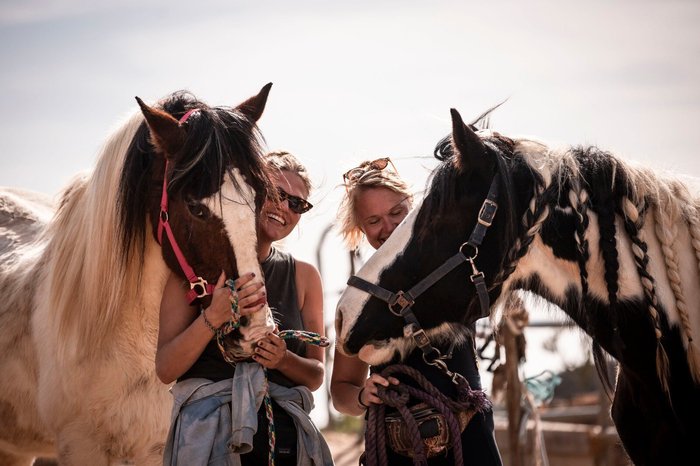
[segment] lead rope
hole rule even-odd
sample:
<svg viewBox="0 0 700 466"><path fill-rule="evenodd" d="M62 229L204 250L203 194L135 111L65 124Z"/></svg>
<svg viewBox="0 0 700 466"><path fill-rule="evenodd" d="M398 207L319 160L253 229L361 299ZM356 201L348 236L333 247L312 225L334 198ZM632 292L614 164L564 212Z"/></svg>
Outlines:
<svg viewBox="0 0 700 466"><path fill-rule="evenodd" d="M417 466L424 466L428 464L424 443L419 430L418 424L407 406L410 397L421 401L440 412L444 417L449 429L451 446L453 453L455 466L463 466L463 456L461 440L461 429L456 413L469 410L482 413L491 408L491 403L483 391L471 389L467 380L463 377L458 377L455 382L458 394L455 401L441 392L416 369L406 365L397 364L386 367L380 374L385 378L402 374L408 376L418 384L419 388L404 384L394 385L387 387L379 386L377 394L384 404L370 404L367 426L365 462L365 466L388 466L386 443L385 416L386 406L396 408L406 423L414 448L413 464Z"/></svg>
<svg viewBox="0 0 700 466"><path fill-rule="evenodd" d="M274 466L275 462L275 450L276 438L271 398L269 394L269 382L267 374L267 370L265 367L265 394L263 399L265 406L266 416L268 420L268 429L269 449L268 462L269 466ZM309 344L322 347L326 347L330 344L328 338L315 333L302 330L283 330L278 333L279 337L284 340L290 340L295 339L303 342Z"/></svg>
<svg viewBox="0 0 700 466"><path fill-rule="evenodd" d="M217 344L225 360L230 364L235 366L236 361L228 351L225 345L224 337L240 326L240 318L237 295L234 293L231 299L231 319L217 329L209 328L215 333ZM275 462L275 450L276 438L272 405L272 401L269 393L269 381L266 367L264 369L265 378L265 394L263 399L266 415L268 422L268 442L269 446L268 465L274 466ZM284 340L289 340L296 339L305 343L323 347L329 346L329 342L328 338L317 333L303 330L283 330L278 333L279 337ZM233 279L227 279L226 284L231 290L235 290Z"/></svg>

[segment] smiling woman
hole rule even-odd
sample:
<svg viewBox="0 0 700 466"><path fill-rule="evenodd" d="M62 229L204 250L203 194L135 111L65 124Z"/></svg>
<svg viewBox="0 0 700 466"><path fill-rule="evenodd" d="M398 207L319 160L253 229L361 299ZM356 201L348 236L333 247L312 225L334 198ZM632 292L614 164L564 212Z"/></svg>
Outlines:
<svg viewBox="0 0 700 466"><path fill-rule="evenodd" d="M345 414L357 416L367 413L365 465L377 465L377 444L387 442L392 449L382 453L385 463L393 465L426 464L431 466L465 464L484 466L499 466L501 462L493 434L494 428L491 410L473 414L469 421L460 419L461 434L457 442L455 428L450 436L445 428L448 418L439 416L413 395L408 402L412 413L409 417L414 420L428 451L429 462L419 451L417 446L393 428L403 423L397 413L399 404L391 402L394 411L384 406L388 386L407 395L416 385L416 379L396 372L385 374L386 361L394 356L394 349L376 341L359 351L359 357L343 353L341 348L336 348L331 385L331 393L336 409ZM409 214L413 198L388 157L372 161L366 161L345 173L343 177L346 194L340 209L341 229L351 248L356 247L364 234L371 246L378 250L373 257L377 258L389 254L393 257L400 255L391 245L407 241L416 214ZM446 367L463 375L473 389L480 390L481 385L472 338L459 336L441 346ZM404 358L404 368L420 372L444 393L452 393L453 388L443 373L425 361L422 351L413 351ZM386 360L373 361L372 353L379 354L389 351ZM375 421L379 412L384 413L379 416L382 433ZM436 308L437 313L445 310ZM376 438L386 436L382 441Z"/></svg>
<svg viewBox="0 0 700 466"><path fill-rule="evenodd" d="M338 215L341 220L341 231L351 249L358 248L363 235L374 249L378 249L386 240L398 225L406 216L412 205L413 196L406 183L399 175L390 159L386 157L370 161L366 161L351 169L342 176L346 190L346 194L341 204Z"/></svg>

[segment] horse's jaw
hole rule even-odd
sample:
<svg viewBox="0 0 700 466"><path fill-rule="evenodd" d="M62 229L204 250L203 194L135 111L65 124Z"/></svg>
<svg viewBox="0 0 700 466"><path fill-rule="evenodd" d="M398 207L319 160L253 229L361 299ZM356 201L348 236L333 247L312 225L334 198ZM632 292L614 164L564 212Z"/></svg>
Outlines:
<svg viewBox="0 0 700 466"><path fill-rule="evenodd" d="M390 361L396 354L397 350L396 346L391 344L390 340L385 340L381 341L376 341L366 344L359 350L358 355L359 359L372 366L380 365Z"/></svg>

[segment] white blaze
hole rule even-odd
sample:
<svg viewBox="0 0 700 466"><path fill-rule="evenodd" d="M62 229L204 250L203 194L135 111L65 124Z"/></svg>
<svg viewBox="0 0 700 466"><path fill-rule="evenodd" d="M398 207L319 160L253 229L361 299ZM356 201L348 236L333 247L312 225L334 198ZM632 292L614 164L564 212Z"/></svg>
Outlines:
<svg viewBox="0 0 700 466"><path fill-rule="evenodd" d="M226 232L234 251L238 273L242 275L252 272L257 276L254 280L263 280L257 253L257 237L255 207L255 192L236 167L232 173L238 187L234 183L233 179L227 177L221 187L220 192L202 202L213 212L219 214L225 226ZM252 352L252 344L264 336L266 332L275 328L270 316L269 308L267 304L262 310L250 316L250 325L240 328L245 341L241 343L244 350Z"/></svg>
<svg viewBox="0 0 700 466"><path fill-rule="evenodd" d="M411 211L381 247L371 257L355 275L371 283L377 283L382 272L393 263L396 257L403 253L409 242L415 221L420 208L420 204ZM344 342L357 321L362 310L369 299L369 294L354 287L347 286L339 300L336 312L337 317L343 316L341 328L337 328L337 348L342 351ZM372 352L379 349L371 344L361 349L363 361L369 359ZM394 349L384 347L382 352L389 355L393 354Z"/></svg>

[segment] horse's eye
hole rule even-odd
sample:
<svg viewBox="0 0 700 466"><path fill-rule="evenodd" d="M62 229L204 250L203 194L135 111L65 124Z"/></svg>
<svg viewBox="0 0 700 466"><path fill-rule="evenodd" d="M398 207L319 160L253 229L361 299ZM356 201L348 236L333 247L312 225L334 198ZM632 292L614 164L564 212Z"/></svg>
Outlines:
<svg viewBox="0 0 700 466"><path fill-rule="evenodd" d="M191 201L187 203L187 207L191 215L201 219L206 219L209 215L209 211L207 207L203 204L198 202Z"/></svg>

